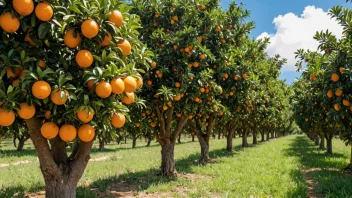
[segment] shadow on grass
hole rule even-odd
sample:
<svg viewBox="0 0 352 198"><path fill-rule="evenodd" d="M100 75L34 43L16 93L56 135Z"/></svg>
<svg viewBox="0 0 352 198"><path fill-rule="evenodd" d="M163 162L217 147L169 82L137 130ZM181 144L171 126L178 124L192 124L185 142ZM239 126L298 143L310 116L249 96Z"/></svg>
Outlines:
<svg viewBox="0 0 352 198"><path fill-rule="evenodd" d="M352 176L350 172L341 170L346 166L346 156L341 153L335 153L331 155L326 154L319 150L318 146L315 146L314 143L304 136L298 136L293 139L289 146L289 148L284 151L287 156L294 157L298 157L300 162L303 166L304 170L299 171L291 176L301 179L306 183L308 179L313 181L313 189L308 193L313 194L317 194L326 197L352 197L352 180L351 178Z"/></svg>

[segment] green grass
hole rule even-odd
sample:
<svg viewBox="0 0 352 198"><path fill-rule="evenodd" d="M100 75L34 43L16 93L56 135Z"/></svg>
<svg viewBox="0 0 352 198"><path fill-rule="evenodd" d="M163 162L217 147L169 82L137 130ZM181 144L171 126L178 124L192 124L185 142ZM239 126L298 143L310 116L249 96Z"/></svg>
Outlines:
<svg viewBox="0 0 352 198"><path fill-rule="evenodd" d="M317 193L321 193L328 197L347 197L352 196L352 180L350 174L337 170L343 168L348 164L349 154L349 148L345 147L341 141L335 140L333 144L335 154L329 156L318 150L310 140L303 136L291 136L277 139L267 143L261 143L256 146L244 149L240 147L241 139L234 139L235 153L230 153L224 150L226 143L225 139L211 141L210 157L217 158L218 162L203 166L193 162L199 158L199 142L186 142L176 146L175 155L177 169L180 174L188 174L188 177L182 176L175 179L167 179L156 176L160 162L160 146L155 144L148 148L142 146L145 142L137 142L141 146L135 149L130 149L131 144L123 145L109 145L106 152L92 152L92 158L103 156L111 156L109 160L97 162L90 162L84 175L79 184L78 197L96 197L96 192L91 191L92 187L102 192L109 191L111 187L122 181L126 182L137 191L152 193L169 193L168 195L176 197L198 197L202 196L209 197L248 197L252 196L259 197L307 197L307 185L301 172L302 169L321 168L321 170L307 173L313 180L318 182L315 187ZM43 189L43 181L37 162L0 168L0 197L13 197L14 193L37 192ZM28 159L37 159L33 150L31 155L17 156L19 160ZM7 160L0 156L1 163ZM336 170L327 168L337 168ZM195 179L189 178L193 176Z"/></svg>

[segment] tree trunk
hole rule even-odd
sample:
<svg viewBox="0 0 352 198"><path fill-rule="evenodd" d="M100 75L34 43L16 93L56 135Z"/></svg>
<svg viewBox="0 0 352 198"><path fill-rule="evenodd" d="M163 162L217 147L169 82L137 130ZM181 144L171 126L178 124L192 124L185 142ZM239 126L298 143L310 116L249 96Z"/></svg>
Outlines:
<svg viewBox="0 0 352 198"><path fill-rule="evenodd" d="M320 140L319 135L316 135L315 142L316 147L317 146L320 145Z"/></svg>
<svg viewBox="0 0 352 198"><path fill-rule="evenodd" d="M218 130L218 139L221 139L221 130Z"/></svg>
<svg viewBox="0 0 352 198"><path fill-rule="evenodd" d="M247 129L245 129L244 131L243 129L242 138L242 147L248 147L249 145L247 141Z"/></svg>
<svg viewBox="0 0 352 198"><path fill-rule="evenodd" d="M271 132L271 136L270 139L274 139L274 132Z"/></svg>
<svg viewBox="0 0 352 198"><path fill-rule="evenodd" d="M135 148L136 146L136 139L137 141L138 137L132 137L132 141L133 139L132 144L132 148Z"/></svg>
<svg viewBox="0 0 352 198"><path fill-rule="evenodd" d="M327 143L327 151L326 149L327 153L328 154L333 154L332 143L332 136L331 138L328 134L326 137Z"/></svg>
<svg viewBox="0 0 352 198"><path fill-rule="evenodd" d="M105 147L105 143L104 138L99 136L98 138L99 142L99 151L103 151Z"/></svg>
<svg viewBox="0 0 352 198"><path fill-rule="evenodd" d="M320 139L320 146L319 146L321 150L325 150L325 140L323 136L321 134Z"/></svg>
<svg viewBox="0 0 352 198"><path fill-rule="evenodd" d="M16 151L20 152L24 150L23 149L25 142L24 138L18 138L19 142L18 142Z"/></svg>
<svg viewBox="0 0 352 198"><path fill-rule="evenodd" d="M146 146L149 147L151 142L151 139L149 138L148 137L147 144Z"/></svg>
<svg viewBox="0 0 352 198"><path fill-rule="evenodd" d="M195 136L196 135L192 134L192 142L196 141L195 140Z"/></svg>
<svg viewBox="0 0 352 198"><path fill-rule="evenodd" d="M125 135L124 140L125 144L127 144L127 137Z"/></svg>
<svg viewBox="0 0 352 198"><path fill-rule="evenodd" d="M161 156L162 154L161 171L161 175L168 177L172 177L176 175L175 163L174 158L174 145L170 142L167 143L162 145Z"/></svg>
<svg viewBox="0 0 352 198"><path fill-rule="evenodd" d="M66 143L62 141L59 137L50 140L51 149L49 146L48 140L43 137L40 131L42 123L42 120L34 117L25 121L29 129L32 141L37 153L40 165L40 168L45 181L46 197L51 198L76 198L76 187L83 174L88 162L90 158L90 154L93 143L93 141L89 142L80 142L79 147L75 152L71 154L72 158L67 156Z"/></svg>
<svg viewBox="0 0 352 198"><path fill-rule="evenodd" d="M232 140L233 140L233 136L235 129L236 128L233 128L229 130L227 136L227 151L232 151L233 147Z"/></svg>
<svg viewBox="0 0 352 198"><path fill-rule="evenodd" d="M266 133L266 141L270 141L269 132L268 130Z"/></svg>
<svg viewBox="0 0 352 198"><path fill-rule="evenodd" d="M254 145L258 144L257 141L257 136L256 132L253 132L253 143Z"/></svg>
<svg viewBox="0 0 352 198"><path fill-rule="evenodd" d="M266 134L264 132L260 132L261 136L261 142L265 142L265 138L264 134Z"/></svg>
<svg viewBox="0 0 352 198"><path fill-rule="evenodd" d="M350 160L350 164L348 166L349 169L352 170L352 145L350 145L351 149Z"/></svg>
<svg viewBox="0 0 352 198"><path fill-rule="evenodd" d="M179 145L181 142L181 133L180 133L177 140Z"/></svg>
<svg viewBox="0 0 352 198"><path fill-rule="evenodd" d="M199 160L200 163L204 163L203 164L208 162L209 160L209 154L208 156L209 150L209 139L207 138L205 138L204 141L199 141L201 146L201 156Z"/></svg>

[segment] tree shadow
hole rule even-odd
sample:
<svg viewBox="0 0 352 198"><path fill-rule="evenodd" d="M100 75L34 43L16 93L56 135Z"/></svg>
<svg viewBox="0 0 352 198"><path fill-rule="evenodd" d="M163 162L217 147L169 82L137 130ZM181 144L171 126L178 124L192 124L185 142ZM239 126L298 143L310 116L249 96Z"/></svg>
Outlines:
<svg viewBox="0 0 352 198"><path fill-rule="evenodd" d="M308 189L309 196L324 197L352 197L352 184L351 173L342 169L346 166L346 157L344 154L336 152L333 154L325 154L324 151L319 150L319 147L314 145L314 143L304 136L296 136L289 145L289 148L283 151L287 157L298 157L299 162L304 166L299 169L301 170L296 170L292 173L292 177L299 183L300 188L297 188L297 191L293 191L288 194L288 197L294 197L302 191L301 185L303 182L305 192Z"/></svg>

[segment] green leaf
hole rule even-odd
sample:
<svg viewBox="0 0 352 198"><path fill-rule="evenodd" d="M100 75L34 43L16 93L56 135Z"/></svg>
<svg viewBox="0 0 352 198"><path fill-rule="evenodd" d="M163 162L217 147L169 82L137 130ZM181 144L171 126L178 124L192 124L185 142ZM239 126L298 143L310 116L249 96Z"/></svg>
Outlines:
<svg viewBox="0 0 352 198"><path fill-rule="evenodd" d="M48 32L50 28L50 24L48 23L44 23L40 24L40 25L38 29L38 35L39 39L44 39L44 38Z"/></svg>

